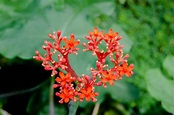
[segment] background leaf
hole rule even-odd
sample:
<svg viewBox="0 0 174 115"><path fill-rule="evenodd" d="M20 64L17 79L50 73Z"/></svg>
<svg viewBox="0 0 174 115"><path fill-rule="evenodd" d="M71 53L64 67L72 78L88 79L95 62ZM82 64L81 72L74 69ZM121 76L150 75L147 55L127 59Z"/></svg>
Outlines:
<svg viewBox="0 0 174 115"><path fill-rule="evenodd" d="M174 56L170 55L168 56L167 56L163 62L163 67L165 68L169 75L171 75L174 79Z"/></svg>
<svg viewBox="0 0 174 115"><path fill-rule="evenodd" d="M94 27L98 25L99 24L105 23L104 25L106 25L105 30L109 31L106 29L111 27L116 31L123 33L123 37L124 36L122 41L125 45L124 51L128 52L129 51L132 45L132 43L128 38L126 34L121 29L118 25L116 26L113 21L106 22L102 21L102 23L99 20L99 23L94 21L93 20L95 20L99 19L101 14L102 15L111 16L114 11L115 6L114 5L114 1L113 0L109 1L103 1L98 3L94 2L78 2L75 7L74 4L69 4L71 3L69 0L63 9L59 10L58 11L52 8L47 8L47 7L43 10L41 12L38 8L34 14L27 18L25 23L19 27L10 28L6 29L1 37L0 42L0 53L4 56L8 58L21 57L19 58L25 59L29 59L33 57L35 50L38 50L43 53L43 51L41 47L43 43L44 40L50 40L47 36L48 33L52 33L54 31L61 30L63 35L69 37L70 33L74 33L76 38L81 40L81 42L85 42L85 35L87 35L90 30L92 31ZM70 56L70 62L72 65L74 69L79 75L84 74L89 74L90 69L94 63L92 62L91 64L91 61L96 58L92 58L92 56L87 53L86 54L82 52L83 46L78 47L82 50L78 52L78 56ZM41 8L46 6L50 3L43 1L40 7ZM94 19L92 20L91 21L90 17L94 17ZM76 64L79 63L81 69L79 69L79 65ZM50 6L52 5L51 3Z"/></svg>
<svg viewBox="0 0 174 115"><path fill-rule="evenodd" d="M153 97L159 101L161 101L162 105L164 108L165 109L169 112L173 113L174 111L174 80L170 80L165 77L161 72L160 69L155 68L157 69L152 69L148 70L145 76L147 87L149 92Z"/></svg>

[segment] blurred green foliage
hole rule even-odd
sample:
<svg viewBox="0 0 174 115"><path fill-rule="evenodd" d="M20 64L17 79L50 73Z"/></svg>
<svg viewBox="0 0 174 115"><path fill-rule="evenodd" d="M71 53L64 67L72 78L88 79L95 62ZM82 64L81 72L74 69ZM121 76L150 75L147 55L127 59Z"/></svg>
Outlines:
<svg viewBox="0 0 174 115"><path fill-rule="evenodd" d="M174 16L172 12L174 12L174 7L173 9L174 2L170 1L159 0L153 1L147 0L149 1L128 0L122 5L120 5L117 1L118 5L116 8L118 15L117 23L121 26L130 37L133 41L134 44L130 52L131 58L130 56L130 60L135 64L135 71L134 78L129 80L137 86L140 90L140 97L141 97L137 103L137 105L139 108L140 113L145 113L151 109L153 108L157 108L158 106L157 102L148 94L147 89L146 89L148 84L144 81L144 76L146 72L150 68L157 68L157 67L161 69L163 60L164 60L167 55L174 55L174 34L173 36L174 30L174 24L173 19L174 21ZM158 79L155 74L154 76L150 76ZM168 65L168 69L173 67L169 66ZM174 96L174 94L172 95L170 96ZM160 87L162 86L157 86Z"/></svg>
<svg viewBox="0 0 174 115"><path fill-rule="evenodd" d="M171 78L173 79L170 79L162 74L162 73L159 68L150 68L147 72L145 77L147 85L148 90L151 95L156 99L160 101L161 101L163 107L168 111L172 113L174 112L174 82L173 77L174 79L174 74L170 75L172 76ZM167 69L170 66L171 68L174 68L174 65L170 65L170 63L174 63L174 56L167 56L163 64L165 69L166 69L167 72L167 73L171 73L174 71L171 69Z"/></svg>
<svg viewBox="0 0 174 115"><path fill-rule="evenodd" d="M22 59L31 59L37 49L43 53L41 47L44 40L48 40L47 34L59 29L63 31L63 35L68 35L73 32L77 39L83 40L88 31L93 29L95 26L105 30L105 31L112 27L116 31L123 36L122 44L125 46L124 51L130 54L129 61L135 65L134 76L131 78L116 82L115 86L104 89L97 89L101 95L99 95L98 100L101 106L99 110L99 114L107 115L126 114L140 114L144 115L151 114L167 114L174 112L172 107L174 106L172 102L174 95L172 91L173 81L173 65L174 45L174 2L170 0L124 0L56 0L0 0L0 54L4 57L10 58L12 61L15 57L19 57ZM27 109L28 113L32 114L48 114L49 98L47 98L48 90L46 87L50 87L49 84L44 86L40 90L36 92L31 97ZM94 66L95 62L95 58L92 58L89 53L83 54L79 51L79 59L76 55L70 57L73 66L79 75L83 73L87 74L90 67ZM95 104L83 102L78 109L78 114L83 115L92 114L84 108L89 108L91 113ZM55 102L56 103L55 112L59 114L66 114L67 108ZM3 59L0 59L0 67L1 65ZM165 96L160 94L166 92ZM162 102L164 109L162 107L160 102ZM0 104L3 107L4 102ZM78 61L80 65L76 65ZM32 106L38 106L35 108Z"/></svg>

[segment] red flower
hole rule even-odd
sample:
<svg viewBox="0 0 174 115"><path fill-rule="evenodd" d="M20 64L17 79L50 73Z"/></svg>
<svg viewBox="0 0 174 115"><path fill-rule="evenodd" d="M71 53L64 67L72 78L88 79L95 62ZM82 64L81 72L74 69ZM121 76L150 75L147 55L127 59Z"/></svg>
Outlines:
<svg viewBox="0 0 174 115"><path fill-rule="evenodd" d="M107 37L104 39L110 39L115 38L118 34L118 32L113 32L113 29L109 29L108 33L103 36Z"/></svg>
<svg viewBox="0 0 174 115"><path fill-rule="evenodd" d="M94 30L94 32L91 32L90 30L89 34L92 38L93 35L95 38L100 36L104 34L103 33L105 32L101 31L99 33L98 28L95 27Z"/></svg>
<svg viewBox="0 0 174 115"><path fill-rule="evenodd" d="M74 79L72 78L70 73L67 73L65 76L63 72L59 72L59 77L58 77L54 80L59 83L60 83L61 86L65 86L67 84L65 83L70 83L74 81Z"/></svg>
<svg viewBox="0 0 174 115"><path fill-rule="evenodd" d="M72 98L73 100L75 92L74 89L70 89L65 87L62 89L61 89L60 93L56 92L56 96L58 96L62 99L58 102L62 103L64 103L62 102L68 103Z"/></svg>
<svg viewBox="0 0 174 115"><path fill-rule="evenodd" d="M63 39L66 44L65 47L66 48L74 49L80 42L81 41L76 40L78 41L74 41L75 37L74 38L74 34L71 34L70 36L70 40L69 40L66 38Z"/></svg>
<svg viewBox="0 0 174 115"><path fill-rule="evenodd" d="M124 74L129 77L133 74L132 70L134 69L134 65L132 64L131 64L128 66L127 62L123 62L123 64L122 65L117 67L117 69L119 72L120 76L123 76Z"/></svg>
<svg viewBox="0 0 174 115"><path fill-rule="evenodd" d="M81 101L85 98L86 98L86 101L90 101L91 98L95 103L96 99L93 97L98 96L98 93L96 92L94 92L94 87L93 86L89 86L84 88L83 88L79 91L81 92L79 96Z"/></svg>
<svg viewBox="0 0 174 115"><path fill-rule="evenodd" d="M111 85L114 85L114 81L117 80L118 76L117 76L112 73L114 72L110 70L109 72L105 71L102 72L103 77L100 79L104 84L104 86L107 82Z"/></svg>

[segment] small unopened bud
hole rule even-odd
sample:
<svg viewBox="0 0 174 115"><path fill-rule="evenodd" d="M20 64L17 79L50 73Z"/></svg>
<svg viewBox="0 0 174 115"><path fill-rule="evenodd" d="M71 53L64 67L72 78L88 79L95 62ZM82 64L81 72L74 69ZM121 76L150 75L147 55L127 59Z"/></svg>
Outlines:
<svg viewBox="0 0 174 115"><path fill-rule="evenodd" d="M107 85L105 84L102 85L104 86L102 87L107 88Z"/></svg>
<svg viewBox="0 0 174 115"><path fill-rule="evenodd" d="M122 38L122 36L119 36L117 39L117 41L121 40Z"/></svg>
<svg viewBox="0 0 174 115"><path fill-rule="evenodd" d="M57 32L58 39L60 37L61 33L61 31L59 29Z"/></svg>
<svg viewBox="0 0 174 115"><path fill-rule="evenodd" d="M35 52L38 56L39 55L39 51L36 50Z"/></svg>
<svg viewBox="0 0 174 115"><path fill-rule="evenodd" d="M75 97L74 102L77 102L77 99Z"/></svg>
<svg viewBox="0 0 174 115"><path fill-rule="evenodd" d="M120 48L123 48L124 46L125 45L120 45Z"/></svg>
<svg viewBox="0 0 174 115"><path fill-rule="evenodd" d="M59 103L63 103L63 102L62 98L59 102Z"/></svg>
<svg viewBox="0 0 174 115"><path fill-rule="evenodd" d="M125 58L129 58L129 54L127 54L123 57Z"/></svg>
<svg viewBox="0 0 174 115"><path fill-rule="evenodd" d="M47 47L43 45L42 47L45 51Z"/></svg>
<svg viewBox="0 0 174 115"><path fill-rule="evenodd" d="M74 34L71 34L70 37L73 38L74 38Z"/></svg>
<svg viewBox="0 0 174 115"><path fill-rule="evenodd" d="M92 101L95 102L98 100L96 98L92 98Z"/></svg>
<svg viewBox="0 0 174 115"><path fill-rule="evenodd" d="M52 35L50 34L47 35L51 38L52 38Z"/></svg>
<svg viewBox="0 0 174 115"><path fill-rule="evenodd" d="M102 82L100 81L94 85L99 86L103 85L102 84Z"/></svg>
<svg viewBox="0 0 174 115"><path fill-rule="evenodd" d="M54 88L56 88L60 86L58 84L54 84L53 87Z"/></svg>
<svg viewBox="0 0 174 115"><path fill-rule="evenodd" d="M62 62L66 62L66 59L64 58L62 58Z"/></svg>
<svg viewBox="0 0 174 115"><path fill-rule="evenodd" d="M58 96L61 94L57 92L56 91L55 95Z"/></svg>
<svg viewBox="0 0 174 115"><path fill-rule="evenodd" d="M82 43L83 46L86 46L86 43Z"/></svg>

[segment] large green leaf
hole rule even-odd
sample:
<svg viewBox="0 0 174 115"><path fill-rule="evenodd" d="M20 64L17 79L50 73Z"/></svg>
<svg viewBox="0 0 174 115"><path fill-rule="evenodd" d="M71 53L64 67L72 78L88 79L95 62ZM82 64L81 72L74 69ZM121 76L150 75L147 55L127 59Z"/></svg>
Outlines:
<svg viewBox="0 0 174 115"><path fill-rule="evenodd" d="M124 33L122 42L124 43L125 47L124 51L128 52L132 46L132 42L128 39L126 35L120 27L115 25L113 21L107 20L111 15L114 10L115 6L114 5L114 0L106 1L108 0L103 0L98 2L85 0L81 1L76 0L74 1L67 1L64 3L62 3L64 7L58 11L53 8L58 6L51 7L52 3L46 1L42 1L38 6L38 10L30 16L26 22L21 26L16 26L13 28L7 28L3 33L0 39L0 54L8 58L19 57L23 59L29 59L33 57L35 50L38 50L43 53L42 46L44 40L50 40L47 36L48 33L52 33L54 31L61 30L63 34L68 37L70 33L74 33L76 38L81 40L81 42L85 41L85 35L89 32L87 31L93 30L94 26L105 25L108 26L102 26L104 30L108 30L111 26L116 31L118 30ZM85 74L89 73L89 69L91 66L92 56L82 52L82 46L79 46L81 50L78 56L70 56L71 63L73 67L78 74L86 73ZM108 17L104 21L101 16ZM77 61L79 65L80 63L80 68L84 69L84 71L81 70L77 64ZM55 4L58 5L60 4Z"/></svg>
<svg viewBox="0 0 174 115"><path fill-rule="evenodd" d="M167 56L163 62L163 67L165 68L169 75L171 75L174 79L174 56L170 55L168 56Z"/></svg>
<svg viewBox="0 0 174 115"><path fill-rule="evenodd" d="M156 69L152 69L148 70L145 76L147 87L149 92L153 97L159 101L161 101L162 105L164 108L165 109L169 112L174 113L174 80L167 79L161 72L160 69L154 68Z"/></svg>
<svg viewBox="0 0 174 115"><path fill-rule="evenodd" d="M31 6L33 6L36 2L32 0L27 0L29 1L23 0L25 1L17 0L13 1L1 0L0 3L0 24L1 22L0 27L0 31L4 31L6 29L10 27L18 26L23 23L25 22L25 20L28 16L28 14L32 13L33 9Z"/></svg>

